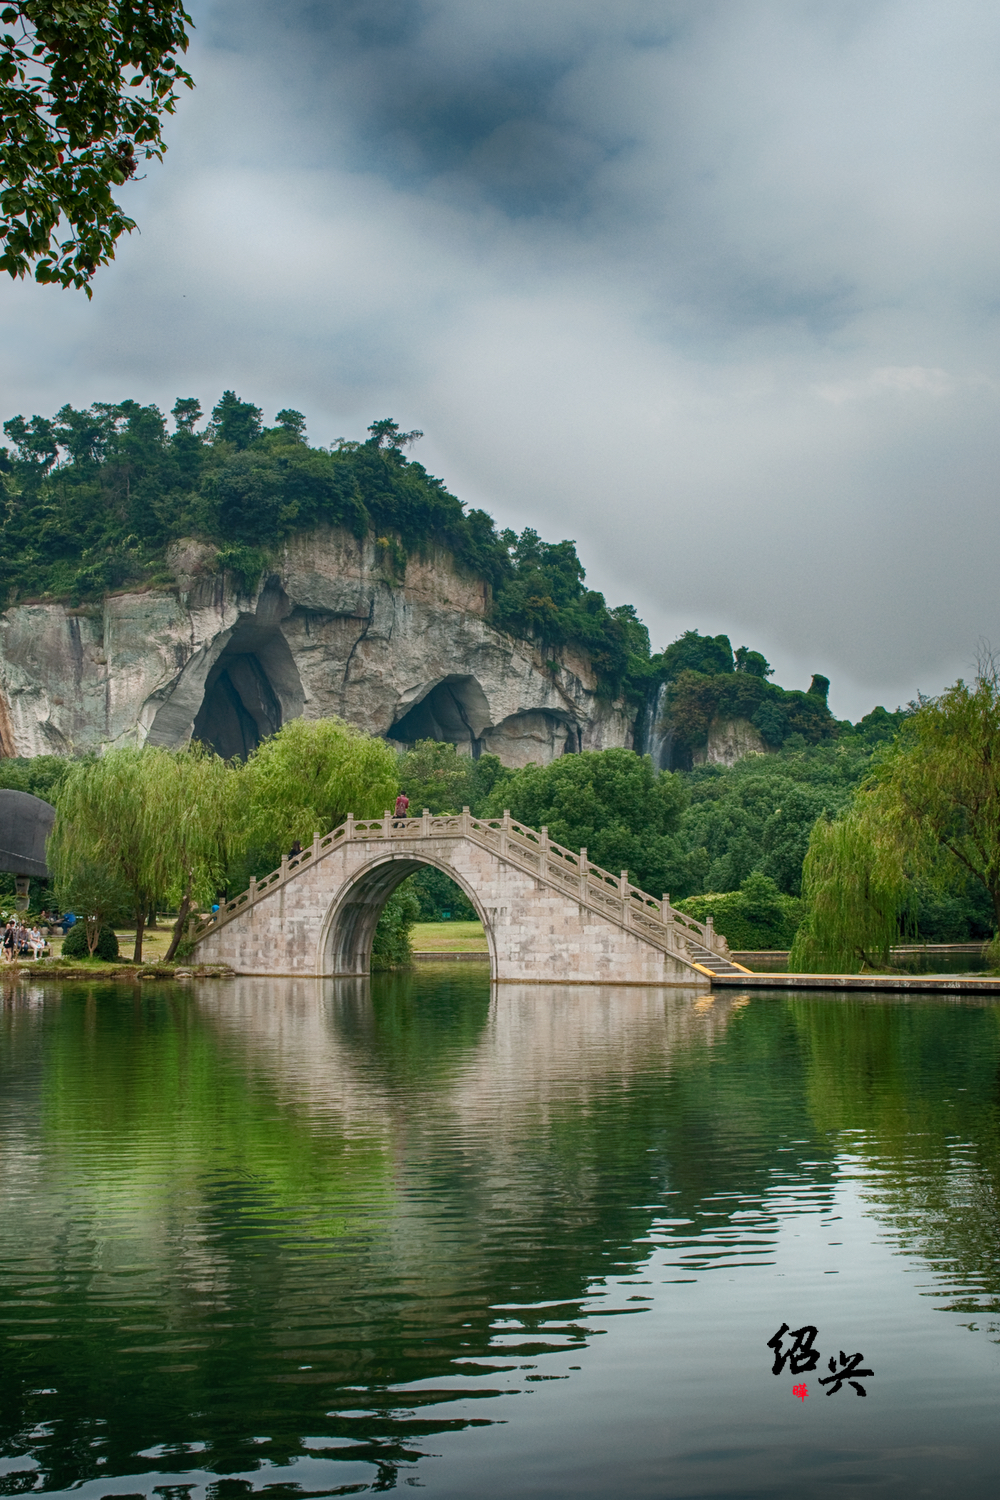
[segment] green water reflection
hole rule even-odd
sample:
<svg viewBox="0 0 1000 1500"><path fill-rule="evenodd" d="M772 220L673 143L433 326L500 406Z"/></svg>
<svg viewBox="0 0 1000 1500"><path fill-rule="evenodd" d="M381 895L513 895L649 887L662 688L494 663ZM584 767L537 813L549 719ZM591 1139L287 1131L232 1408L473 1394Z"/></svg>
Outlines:
<svg viewBox="0 0 1000 1500"><path fill-rule="evenodd" d="M128 1493L315 1494L433 1480L425 1458L452 1435L512 1419L511 1397L555 1377L571 1402L576 1366L601 1357L598 1332L719 1271L758 1283L791 1216L837 1210L845 1159L877 1231L928 1268L934 1297L912 1297L913 1318L957 1318L969 1344L995 1337L1000 1288L1000 1011L988 1004L630 990L491 989L481 973L462 970L319 984L238 981L197 986L25 986L5 1004L0 1062L0 1309L3 1367L0 1395L0 1493L81 1486L96 1496L113 1476L129 1476ZM655 1290L647 1273L655 1246L673 1269ZM640 1494L646 1482L617 1468L616 1486ZM594 1289L618 1287L593 1321ZM756 1348L762 1331L748 1309L745 1337ZM520 1492L513 1445L505 1492ZM718 1493L746 1493L735 1469ZM662 1474L647 1493L673 1493Z"/></svg>

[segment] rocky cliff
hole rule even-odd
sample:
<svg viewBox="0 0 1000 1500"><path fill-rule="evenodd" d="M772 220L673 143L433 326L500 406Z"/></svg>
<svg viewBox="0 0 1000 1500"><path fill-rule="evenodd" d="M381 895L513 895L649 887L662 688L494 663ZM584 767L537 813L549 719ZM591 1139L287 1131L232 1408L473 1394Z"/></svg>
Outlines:
<svg viewBox="0 0 1000 1500"><path fill-rule="evenodd" d="M69 754L114 743L143 742L178 748L196 736L226 756L244 754L288 718L337 715L370 732L407 745L425 737L451 741L472 755L489 750L510 766L547 762L566 751L632 744L631 719L624 704L599 698L596 675L587 657L570 649L555 654L501 633L488 623L488 586L459 572L446 552L410 557L400 569L371 536L364 543L338 527L293 535L251 594L242 593L232 573L217 571L215 550L195 541L174 543L168 555L174 584L109 595L101 605L21 604L0 615L0 752L6 755Z"/></svg>
<svg viewBox="0 0 1000 1500"><path fill-rule="evenodd" d="M742 718L728 718L716 717L710 723L705 746L692 752L692 761L694 765L706 764L730 767L749 754L758 755L766 753L766 747L761 736L749 720Z"/></svg>

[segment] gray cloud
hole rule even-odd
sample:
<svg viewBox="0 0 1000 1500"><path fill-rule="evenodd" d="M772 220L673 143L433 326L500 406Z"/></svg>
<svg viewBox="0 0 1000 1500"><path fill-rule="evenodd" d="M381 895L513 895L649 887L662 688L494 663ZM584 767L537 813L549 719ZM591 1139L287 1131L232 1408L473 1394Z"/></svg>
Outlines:
<svg viewBox="0 0 1000 1500"><path fill-rule="evenodd" d="M219 1L202 9L192 65L200 88L180 109L170 153L128 201L142 228L99 281L94 302L34 286L9 289L0 312L9 357L0 373L4 415L130 395L169 406L179 391L212 402L225 384L266 405L304 409L315 442L354 432L385 412L428 431L421 458L465 498L510 523L577 538L593 583L640 606L658 646L691 623L763 649L790 686L820 669L834 680L834 709L853 716L967 673L979 636L1000 638L991 556L996 552L998 228L1000 12L979 0L949 10L918 0L785 0L671 4L444 0L268 7Z"/></svg>

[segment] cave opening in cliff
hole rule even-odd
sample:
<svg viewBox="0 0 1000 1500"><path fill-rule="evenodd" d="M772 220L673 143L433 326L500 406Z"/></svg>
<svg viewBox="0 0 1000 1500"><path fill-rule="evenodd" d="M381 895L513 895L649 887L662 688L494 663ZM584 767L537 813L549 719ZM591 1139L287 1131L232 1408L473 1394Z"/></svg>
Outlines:
<svg viewBox="0 0 1000 1500"><path fill-rule="evenodd" d="M249 653L224 654L210 675L202 704L194 723L193 737L208 746L225 759L245 759L268 736L280 728L282 721L281 707L265 671L256 655Z"/></svg>
<svg viewBox="0 0 1000 1500"><path fill-rule="evenodd" d="M242 622L235 630L206 677L201 704L195 717L192 735L226 759L245 759L264 739L278 730L283 723L302 714L304 699L300 678L287 641L275 625L253 619Z"/></svg>
<svg viewBox="0 0 1000 1500"><path fill-rule="evenodd" d="M491 723L489 704L482 686L474 676L454 674L421 689L406 711L389 730L389 738L410 745L425 739L449 742L478 758L482 748L482 735Z"/></svg>
<svg viewBox="0 0 1000 1500"><path fill-rule="evenodd" d="M150 716L146 743L173 749L197 740L226 759L243 759L285 723L304 714L305 696L297 664L281 625L288 612L287 601L279 588L268 585L263 591L253 615L243 615L189 657L181 673L164 689L158 689L147 701L142 714Z"/></svg>

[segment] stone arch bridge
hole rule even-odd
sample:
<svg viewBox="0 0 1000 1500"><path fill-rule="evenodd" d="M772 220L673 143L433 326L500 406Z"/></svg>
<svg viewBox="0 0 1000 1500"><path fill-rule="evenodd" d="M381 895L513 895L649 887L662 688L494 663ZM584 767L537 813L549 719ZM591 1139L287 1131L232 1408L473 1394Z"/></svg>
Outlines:
<svg viewBox="0 0 1000 1500"><path fill-rule="evenodd" d="M326 836L315 835L311 845L206 919L190 924L198 961L229 964L238 973L281 976L339 976L367 974L376 925L387 898L405 878L423 866L433 866L448 875L470 899L486 931L492 979L511 982L669 984L705 983L715 973L748 972L731 963L724 937L672 908L667 896L657 899L588 861L586 850L573 852L511 818L475 818L466 809L459 815L392 818L357 822L352 816Z"/></svg>

